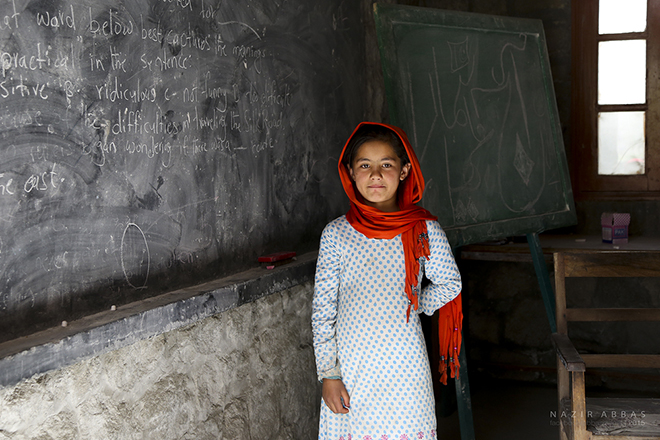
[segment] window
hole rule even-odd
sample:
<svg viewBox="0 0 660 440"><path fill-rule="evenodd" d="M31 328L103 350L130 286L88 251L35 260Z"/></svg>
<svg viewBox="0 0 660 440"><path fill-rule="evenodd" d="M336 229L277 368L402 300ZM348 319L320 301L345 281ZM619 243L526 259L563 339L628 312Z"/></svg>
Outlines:
<svg viewBox="0 0 660 440"><path fill-rule="evenodd" d="M660 199L660 0L581 0L572 2L572 72L571 149L570 154L572 179L577 199Z"/></svg>

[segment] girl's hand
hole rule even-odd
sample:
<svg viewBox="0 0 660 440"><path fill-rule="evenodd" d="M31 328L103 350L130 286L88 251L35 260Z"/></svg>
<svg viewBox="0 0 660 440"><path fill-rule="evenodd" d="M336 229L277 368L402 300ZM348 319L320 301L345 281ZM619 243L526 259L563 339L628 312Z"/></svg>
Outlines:
<svg viewBox="0 0 660 440"><path fill-rule="evenodd" d="M334 414L345 414L349 412L350 402L350 398L346 389L341 379L324 379L322 385L322 396L325 403Z"/></svg>

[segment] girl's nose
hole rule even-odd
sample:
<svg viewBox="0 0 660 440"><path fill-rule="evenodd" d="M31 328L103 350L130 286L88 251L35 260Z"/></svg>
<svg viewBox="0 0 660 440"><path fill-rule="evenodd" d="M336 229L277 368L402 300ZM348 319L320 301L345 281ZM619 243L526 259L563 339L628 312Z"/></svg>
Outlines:
<svg viewBox="0 0 660 440"><path fill-rule="evenodd" d="M381 171L380 168L374 168L372 169L371 178L374 179L381 179L382 177Z"/></svg>

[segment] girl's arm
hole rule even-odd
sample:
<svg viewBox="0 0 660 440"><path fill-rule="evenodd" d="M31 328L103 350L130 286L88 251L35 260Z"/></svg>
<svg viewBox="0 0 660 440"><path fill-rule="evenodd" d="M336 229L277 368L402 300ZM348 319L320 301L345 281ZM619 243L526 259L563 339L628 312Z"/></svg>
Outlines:
<svg viewBox="0 0 660 440"><path fill-rule="evenodd" d="M337 303L340 279L341 254L334 238L332 225L328 225L324 230L322 235L315 277L315 287L313 303L312 324L318 377L322 382L322 396L325 403L332 412L342 414L348 413L350 404L350 397L342 380L339 362L337 356L336 331Z"/></svg>
<svg viewBox="0 0 660 440"><path fill-rule="evenodd" d="M431 254L428 260L424 261L425 269L425 274L431 283L424 288L420 297L419 307L419 311L431 316L435 311L456 297L461 291L462 287L461 276L459 272L444 231L442 229L437 221L427 221L429 239L429 243Z"/></svg>
<svg viewBox="0 0 660 440"><path fill-rule="evenodd" d="M316 268L312 315L312 321L313 339L318 378L321 382L324 378L341 379L341 374L337 354L336 332L337 304L339 286L340 266L340 251L335 239L334 228L331 222L324 230L321 239Z"/></svg>

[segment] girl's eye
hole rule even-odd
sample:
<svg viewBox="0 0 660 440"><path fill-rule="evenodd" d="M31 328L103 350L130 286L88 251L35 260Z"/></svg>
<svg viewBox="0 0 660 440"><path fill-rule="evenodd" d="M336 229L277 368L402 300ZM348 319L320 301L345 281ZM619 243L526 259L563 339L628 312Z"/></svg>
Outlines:
<svg viewBox="0 0 660 440"><path fill-rule="evenodd" d="M369 168L369 165L367 164L364 164L360 165L360 168L367 169L365 168Z"/></svg>
<svg viewBox="0 0 660 440"><path fill-rule="evenodd" d="M386 168L390 168L392 165L388 163L386 163L382 165L384 166L382 167Z"/></svg>

